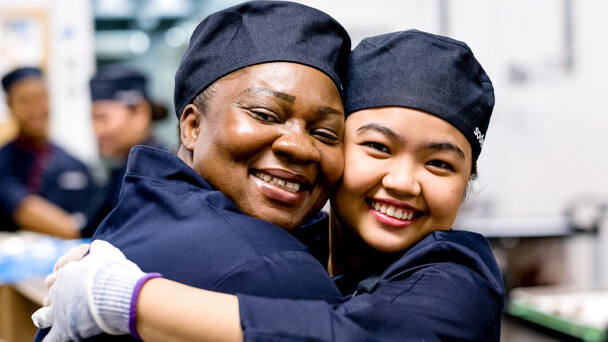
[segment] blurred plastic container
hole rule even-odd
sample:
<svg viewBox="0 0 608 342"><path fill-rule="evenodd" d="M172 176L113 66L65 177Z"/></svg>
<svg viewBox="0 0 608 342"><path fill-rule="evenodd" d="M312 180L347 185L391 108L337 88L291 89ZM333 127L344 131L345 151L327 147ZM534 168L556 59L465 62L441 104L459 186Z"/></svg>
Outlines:
<svg viewBox="0 0 608 342"><path fill-rule="evenodd" d="M52 272L55 261L73 247L83 243L90 243L90 239L64 240L40 234L29 232L20 232L18 233L0 233L0 284L10 284L34 278L42 278Z"/></svg>

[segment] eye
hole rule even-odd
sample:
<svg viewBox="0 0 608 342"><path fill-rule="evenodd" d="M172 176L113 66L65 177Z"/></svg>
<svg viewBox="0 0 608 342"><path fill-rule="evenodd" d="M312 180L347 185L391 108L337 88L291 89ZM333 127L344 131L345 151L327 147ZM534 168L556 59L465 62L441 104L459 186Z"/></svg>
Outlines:
<svg viewBox="0 0 608 342"><path fill-rule="evenodd" d="M265 111L259 110L249 110L250 114L253 118L266 123L276 123L280 122L280 121L277 115L273 113Z"/></svg>
<svg viewBox="0 0 608 342"><path fill-rule="evenodd" d="M388 147L383 144L376 142L375 142L369 141L371 142L366 142L361 145L366 146L370 148L379 152L384 153L390 154L391 152Z"/></svg>
<svg viewBox="0 0 608 342"><path fill-rule="evenodd" d="M427 165L437 168L445 170L454 171L454 167L450 164L446 162L439 160L432 160L427 163Z"/></svg>
<svg viewBox="0 0 608 342"><path fill-rule="evenodd" d="M312 132L312 135L316 137L319 140L326 143L333 144L337 143L341 140L340 139L338 135L332 131L325 129L321 129L323 130L319 130Z"/></svg>

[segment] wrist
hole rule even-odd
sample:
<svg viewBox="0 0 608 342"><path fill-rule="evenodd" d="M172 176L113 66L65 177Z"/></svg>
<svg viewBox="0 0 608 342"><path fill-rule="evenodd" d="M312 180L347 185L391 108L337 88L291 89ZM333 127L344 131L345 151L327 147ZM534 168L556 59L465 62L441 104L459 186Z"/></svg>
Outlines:
<svg viewBox="0 0 608 342"><path fill-rule="evenodd" d="M128 327L130 332L133 337L141 341L142 339L139 335L137 331L137 304L139 296L143 287L146 282L152 279L162 277L161 273L150 273L146 274L138 280L133 290L130 305L130 310L129 314Z"/></svg>
<svg viewBox="0 0 608 342"><path fill-rule="evenodd" d="M136 302L139 291L145 281L161 275L155 274L149 275L139 270L120 263L111 263L101 268L95 274L89 300L93 303L91 310L92 315L98 326L105 332L109 334L116 335L127 334L131 333L130 325L131 317L132 301ZM133 314L133 322L136 318Z"/></svg>

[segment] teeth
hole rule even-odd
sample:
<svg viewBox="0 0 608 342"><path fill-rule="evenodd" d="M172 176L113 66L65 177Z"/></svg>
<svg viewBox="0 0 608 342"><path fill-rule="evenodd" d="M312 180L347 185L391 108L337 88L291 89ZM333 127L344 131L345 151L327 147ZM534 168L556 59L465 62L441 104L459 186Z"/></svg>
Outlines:
<svg viewBox="0 0 608 342"><path fill-rule="evenodd" d="M394 206L383 204L378 203L380 202L372 202L371 205L375 210L382 212L382 213L395 218L403 220L410 220L414 217L415 213L414 212L399 208L395 208Z"/></svg>
<svg viewBox="0 0 608 342"><path fill-rule="evenodd" d="M403 213L402 209L397 209L394 214L395 217L400 218L402 217L402 213Z"/></svg>
<svg viewBox="0 0 608 342"><path fill-rule="evenodd" d="M264 181L282 189L292 192L298 192L300 189L301 184L297 183L291 182L259 172L257 172L254 176Z"/></svg>

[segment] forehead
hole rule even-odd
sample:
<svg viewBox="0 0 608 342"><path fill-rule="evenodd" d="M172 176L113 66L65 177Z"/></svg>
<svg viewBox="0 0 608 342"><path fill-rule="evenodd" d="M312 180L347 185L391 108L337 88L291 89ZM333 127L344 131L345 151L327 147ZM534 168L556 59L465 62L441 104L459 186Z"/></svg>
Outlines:
<svg viewBox="0 0 608 342"><path fill-rule="evenodd" d="M339 92L333 81L324 73L314 68L297 63L287 62L269 62L240 69L221 78L212 85L216 88L221 87L225 91L227 86L236 91L256 86L258 91L264 88L269 89L286 94L301 94L301 96L310 95L321 91L325 94L327 99L335 100L335 96L339 96ZM269 92L249 91L249 94L273 95ZM284 98L293 102L293 96Z"/></svg>
<svg viewBox="0 0 608 342"><path fill-rule="evenodd" d="M119 101L111 100L98 100L92 102L91 110L93 114L105 114L127 110L128 108L126 105Z"/></svg>
<svg viewBox="0 0 608 342"><path fill-rule="evenodd" d="M8 91L9 95L16 96L24 94L29 92L36 91L45 91L45 86L44 82L41 78L37 77L28 77L20 80L11 85Z"/></svg>

